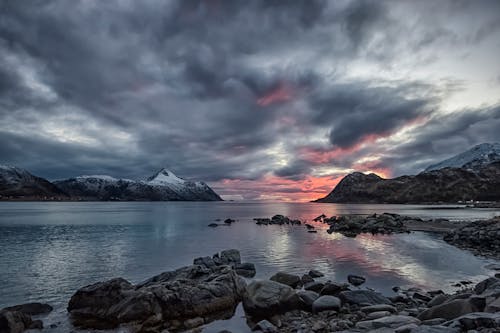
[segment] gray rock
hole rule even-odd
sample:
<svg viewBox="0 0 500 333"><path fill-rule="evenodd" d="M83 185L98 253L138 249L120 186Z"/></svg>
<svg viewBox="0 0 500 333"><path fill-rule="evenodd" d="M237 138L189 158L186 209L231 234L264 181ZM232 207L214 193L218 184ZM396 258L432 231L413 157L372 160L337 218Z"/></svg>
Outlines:
<svg viewBox="0 0 500 333"><path fill-rule="evenodd" d="M287 311L294 307L295 297L297 297L294 290L290 286L269 280L261 280L259 281L254 281L247 286L243 299L243 306L246 313L253 316L261 316L266 318L274 314Z"/></svg>
<svg viewBox="0 0 500 333"><path fill-rule="evenodd" d="M411 330L410 333L460 333L460 329L437 325L438 326L431 326L421 325Z"/></svg>
<svg viewBox="0 0 500 333"><path fill-rule="evenodd" d="M365 306L360 309L363 312L367 313L383 311L387 311L393 313L397 312L397 310L394 306L387 304L377 304L375 305Z"/></svg>
<svg viewBox="0 0 500 333"><path fill-rule="evenodd" d="M313 302L312 307L313 314L314 313L316 313L324 311L337 311L339 310L341 306L341 302L339 298L335 297L336 296L324 295L326 296L321 296Z"/></svg>
<svg viewBox="0 0 500 333"><path fill-rule="evenodd" d="M260 320L252 329L252 331L260 331L264 333L271 333L278 332L278 331L277 327L270 322L266 320Z"/></svg>
<svg viewBox="0 0 500 333"><path fill-rule="evenodd" d="M273 275L270 279L270 280L284 284L285 284L293 288L297 288L301 283L301 278L297 275L291 274L284 272L277 272L277 273Z"/></svg>
<svg viewBox="0 0 500 333"><path fill-rule="evenodd" d="M373 291L367 290L355 290L353 291L344 291L339 294L340 299L345 303L356 304L362 306L381 304L392 304L391 301L379 293Z"/></svg>
<svg viewBox="0 0 500 333"><path fill-rule="evenodd" d="M195 258L192 263L195 265L201 265L206 267L209 268L216 266L216 265L212 257L208 256L204 257Z"/></svg>
<svg viewBox="0 0 500 333"><path fill-rule="evenodd" d="M210 269L200 265L194 265L181 268L177 270L163 273L135 286L125 280L120 278L98 283L81 288L70 299L68 307L73 323L77 326L102 329L116 327L121 324L133 322L154 326L167 322L182 319L181 325L186 318L209 318L218 313L227 312L234 312L236 305L240 302L245 286L245 281L227 266L216 266Z"/></svg>
<svg viewBox="0 0 500 333"><path fill-rule="evenodd" d="M487 304L484 310L485 312L489 312L491 313L496 312L500 312L500 297Z"/></svg>
<svg viewBox="0 0 500 333"><path fill-rule="evenodd" d="M500 313L492 313L478 312L474 312L459 317L451 321L445 323L442 325L454 328L459 328L465 331L470 330L476 329L484 327L491 328L500 328Z"/></svg>
<svg viewBox="0 0 500 333"><path fill-rule="evenodd" d="M411 333L412 330L415 329L419 327L417 324L411 323L413 324L409 324L405 325L399 327L394 330L395 333Z"/></svg>
<svg viewBox="0 0 500 333"><path fill-rule="evenodd" d="M314 291L319 293L324 288L324 284L320 282L314 281L315 282L310 282L304 285L304 289Z"/></svg>
<svg viewBox="0 0 500 333"><path fill-rule="evenodd" d="M313 278L323 277L324 275L324 274L317 270L311 269L313 270L310 270L308 274Z"/></svg>
<svg viewBox="0 0 500 333"><path fill-rule="evenodd" d="M220 253L220 258L223 264L228 264L232 266L234 266L238 264L241 264L241 260L240 253L238 250L234 249L229 249L231 250L225 250Z"/></svg>
<svg viewBox="0 0 500 333"><path fill-rule="evenodd" d="M210 227L218 227L218 224L216 223L211 223L207 225Z"/></svg>
<svg viewBox="0 0 500 333"><path fill-rule="evenodd" d="M302 290L304 291L299 291L298 290L297 295L302 302L303 304L305 309L309 311L312 311L312 306L314 301L319 298L319 294L313 291Z"/></svg>
<svg viewBox="0 0 500 333"><path fill-rule="evenodd" d="M376 312L371 312L367 314L366 319L369 320L380 319L378 318L386 317L391 315L391 312L387 311L374 311Z"/></svg>
<svg viewBox="0 0 500 333"><path fill-rule="evenodd" d="M448 296L444 294L438 294L440 295L436 295L432 300L427 303L427 306L431 307L442 304L448 300L449 296Z"/></svg>
<svg viewBox="0 0 500 333"><path fill-rule="evenodd" d="M386 327L391 328L396 328L404 325L413 324L420 324L420 320L414 317L408 316L397 315L393 315L391 316L385 317L373 320L372 323L373 327L376 328Z"/></svg>
<svg viewBox="0 0 500 333"><path fill-rule="evenodd" d="M477 309L472 302L468 299L457 299L452 301L441 304L430 308L422 312L418 317L421 320L426 320L436 318L443 318L449 320L453 319L465 314L477 311Z"/></svg>
<svg viewBox="0 0 500 333"><path fill-rule="evenodd" d="M48 304L33 302L35 303L29 303L8 307L7 307L2 310L11 311L18 311L28 315L37 315L49 313L54 309Z"/></svg>
<svg viewBox="0 0 500 333"><path fill-rule="evenodd" d="M240 264L236 264L234 268L235 272L239 275L248 278L253 278L256 274L256 269L254 264L252 263L242 263Z"/></svg>
<svg viewBox="0 0 500 333"><path fill-rule="evenodd" d="M446 319L442 318L433 318L435 319L431 319L422 321L422 325L434 326L435 325L440 325L447 321Z"/></svg>
<svg viewBox="0 0 500 333"><path fill-rule="evenodd" d="M301 279L303 285L305 285L305 284L310 282L314 282L314 280L310 275L306 274L304 274Z"/></svg>
<svg viewBox="0 0 500 333"><path fill-rule="evenodd" d="M342 291L349 290L348 285L346 284L340 284L333 282L326 282L320 292L321 295L331 295L336 296Z"/></svg>
<svg viewBox="0 0 500 333"><path fill-rule="evenodd" d="M348 275L348 277L347 278L349 283L355 286L359 286L366 282L366 280L364 277L355 275Z"/></svg>
<svg viewBox="0 0 500 333"><path fill-rule="evenodd" d="M500 288L500 279L499 279L495 277L491 277L487 279L480 282L475 286L474 291L477 294L481 294L487 290L493 287L499 286Z"/></svg>

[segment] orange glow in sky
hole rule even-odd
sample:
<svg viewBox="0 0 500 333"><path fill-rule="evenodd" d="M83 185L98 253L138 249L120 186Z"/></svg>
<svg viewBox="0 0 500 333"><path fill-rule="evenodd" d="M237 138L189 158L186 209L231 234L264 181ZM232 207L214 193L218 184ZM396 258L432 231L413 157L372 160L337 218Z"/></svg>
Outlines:
<svg viewBox="0 0 500 333"><path fill-rule="evenodd" d="M293 99L294 92L292 88L282 83L278 87L272 90L268 93L261 97L257 99L257 104L261 106L267 106L275 103L287 101Z"/></svg>

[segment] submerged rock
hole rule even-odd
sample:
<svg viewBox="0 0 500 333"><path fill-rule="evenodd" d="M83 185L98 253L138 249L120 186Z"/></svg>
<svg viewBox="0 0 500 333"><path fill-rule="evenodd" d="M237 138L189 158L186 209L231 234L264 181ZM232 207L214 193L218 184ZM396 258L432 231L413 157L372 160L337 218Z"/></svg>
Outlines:
<svg viewBox="0 0 500 333"><path fill-rule="evenodd" d="M359 286L365 283L366 281L366 279L364 277L355 275L348 275L348 277L347 278L349 283L355 286Z"/></svg>

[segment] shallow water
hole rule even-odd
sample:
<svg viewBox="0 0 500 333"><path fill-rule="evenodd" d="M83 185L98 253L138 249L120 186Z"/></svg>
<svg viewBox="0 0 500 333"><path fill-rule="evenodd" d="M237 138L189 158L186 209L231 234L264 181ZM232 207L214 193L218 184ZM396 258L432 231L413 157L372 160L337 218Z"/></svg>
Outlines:
<svg viewBox="0 0 500 333"><path fill-rule="evenodd" d="M390 295L392 286L410 285L451 290L453 282L464 280L478 281L490 273L484 266L493 261L479 258L443 242L438 235L419 232L399 235L361 235L353 239L337 234L326 234L326 225L312 222L319 229L317 234L308 233L303 226L256 226L252 218L281 214L309 221L322 212L329 216L349 213L362 214L389 212L426 218L441 217L457 220L485 218L500 215L500 210L476 209L455 209L409 205L344 205L311 203L165 202L60 203L54 202L1 202L0 208L0 307L32 301L51 303L56 309L45 321L45 326L62 321L55 331L68 331L65 308L72 293L81 286L119 276L135 283L164 271L191 264L193 258L212 254L224 249L235 248L241 250L242 261L253 262L257 268L257 278L267 278L279 269L302 275L312 267L326 273L325 279L345 281L348 274L358 274L367 277L366 285ZM216 326L243 330L240 310L232 321L214 323L206 332L215 330ZM238 219L233 225L210 228L206 224L229 217Z"/></svg>

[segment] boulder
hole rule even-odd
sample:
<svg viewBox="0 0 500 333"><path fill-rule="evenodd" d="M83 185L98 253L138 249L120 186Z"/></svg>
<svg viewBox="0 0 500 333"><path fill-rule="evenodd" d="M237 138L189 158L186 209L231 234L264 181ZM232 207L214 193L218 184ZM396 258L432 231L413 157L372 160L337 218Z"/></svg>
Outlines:
<svg viewBox="0 0 500 333"><path fill-rule="evenodd" d="M358 305L363 306L381 304L392 304L391 301L379 293L369 290L355 290L353 291L344 291L339 294L339 296L343 303L355 304Z"/></svg>
<svg viewBox="0 0 500 333"><path fill-rule="evenodd" d="M375 312L386 311L393 313L397 312L397 310L394 306L387 304L377 304L375 305L365 306L360 309L362 312L367 313Z"/></svg>
<svg viewBox="0 0 500 333"><path fill-rule="evenodd" d="M348 285L346 284L340 284L333 282L326 282L320 292L321 295L331 295L336 296L342 291L349 290Z"/></svg>
<svg viewBox="0 0 500 333"><path fill-rule="evenodd" d="M295 307L295 302L297 302L297 296L294 290L290 286L270 280L260 280L251 282L247 287L243 299L243 306L246 313L252 316L267 318L277 313L285 312Z"/></svg>
<svg viewBox="0 0 500 333"><path fill-rule="evenodd" d="M426 320L436 318L443 318L449 320L453 319L465 314L477 311L476 306L468 299L455 299L455 300L431 307L421 313L418 317L421 320Z"/></svg>
<svg viewBox="0 0 500 333"><path fill-rule="evenodd" d="M285 284L293 288L297 288L301 283L301 278L297 275L291 274L284 272L277 272L277 273L273 275L270 279L270 280L284 284Z"/></svg>
<svg viewBox="0 0 500 333"><path fill-rule="evenodd" d="M278 332L278 331L277 327L270 322L266 320L260 320L252 329L252 331L260 331L264 333L271 333Z"/></svg>
<svg viewBox="0 0 500 333"><path fill-rule="evenodd" d="M324 311L337 311L339 310L341 306L341 302L339 298L335 297L336 296L324 295L326 296L321 296L313 302L312 307L313 314L314 313L318 313Z"/></svg>
<svg viewBox="0 0 500 333"><path fill-rule="evenodd" d="M323 277L324 275L324 274L317 270L311 269L313 270L310 270L308 274L313 278Z"/></svg>
<svg viewBox="0 0 500 333"><path fill-rule="evenodd" d="M306 274L304 274L301 279L302 284L304 285L310 282L314 282L314 280L310 275Z"/></svg>
<svg viewBox="0 0 500 333"><path fill-rule="evenodd" d="M404 325L413 324L419 324L420 320L414 317L409 316L397 315L391 315L393 316L383 317L378 319L372 320L372 324L375 329L378 328L386 327L391 328L396 328Z"/></svg>
<svg viewBox="0 0 500 333"><path fill-rule="evenodd" d="M437 295L427 303L427 306L431 307L442 304L448 300L449 296L444 294L440 294L438 295Z"/></svg>
<svg viewBox="0 0 500 333"><path fill-rule="evenodd" d="M40 327L40 321L32 321L31 316L27 314L20 311L2 309L0 312L0 332L5 333L21 333L28 329L35 329ZM42 323L41 327L43 327Z"/></svg>
<svg viewBox="0 0 500 333"><path fill-rule="evenodd" d="M71 297L67 308L75 325L80 327L103 329L114 328L121 324L133 322L154 326L168 326L171 322L199 317L207 321L213 320L221 313L233 312L240 301L246 285L244 280L240 277L228 266L215 266L210 268L200 265L194 265L181 268L177 270L163 273L135 286L121 278L98 283L81 288Z"/></svg>
<svg viewBox="0 0 500 333"><path fill-rule="evenodd" d="M369 320L380 319L378 318L386 317L391 315L391 312L387 311L374 311L376 312L371 312L367 314L366 319Z"/></svg>
<svg viewBox="0 0 500 333"><path fill-rule="evenodd" d="M297 292L297 295L304 306L302 307L308 311L312 311L312 306L315 300L319 298L319 294L313 291L302 290Z"/></svg>
<svg viewBox="0 0 500 333"><path fill-rule="evenodd" d="M256 274L256 269L254 264L252 263L242 263L240 264L236 264L234 268L235 272L239 275L248 278L253 278Z"/></svg>
<svg viewBox="0 0 500 333"><path fill-rule="evenodd" d="M492 313L478 312L474 312L459 317L445 323L442 325L454 328L458 328L464 331L477 329L482 328L487 328L498 329L491 332L496 332L500 327L500 313Z"/></svg>
<svg viewBox="0 0 500 333"><path fill-rule="evenodd" d="M234 249L229 249L231 250L225 250L220 253L220 257L222 264L227 264L233 266L233 267L238 264L241 264L241 260L240 253L238 250Z"/></svg>
<svg viewBox="0 0 500 333"><path fill-rule="evenodd" d="M54 309L48 304L33 302L35 303L27 303L4 308L3 310L10 311L18 311L28 315L37 315L49 313Z"/></svg>
<svg viewBox="0 0 500 333"><path fill-rule="evenodd" d="M364 277L355 275L348 275L348 277L347 278L349 283L355 286L359 286L366 282L366 280Z"/></svg>
<svg viewBox="0 0 500 333"><path fill-rule="evenodd" d="M324 288L324 284L320 282L314 281L315 282L310 282L305 284L304 287L305 290L309 290L314 291L318 293Z"/></svg>
<svg viewBox="0 0 500 333"><path fill-rule="evenodd" d="M497 287L500 289L500 279L499 279L495 277L491 277L487 279L480 282L475 286L474 291L477 294L481 294L487 290L492 288Z"/></svg>

